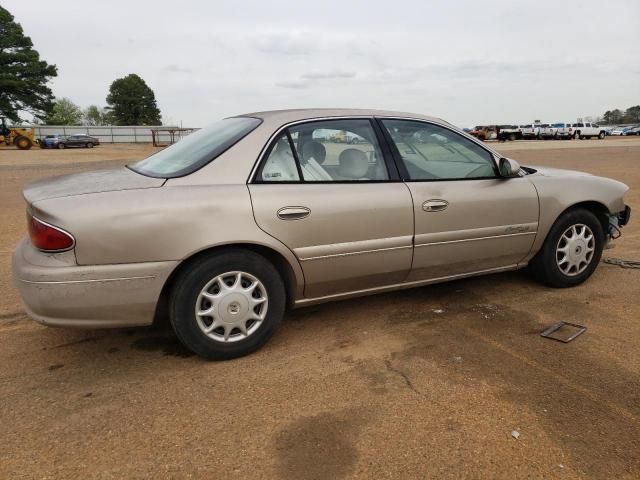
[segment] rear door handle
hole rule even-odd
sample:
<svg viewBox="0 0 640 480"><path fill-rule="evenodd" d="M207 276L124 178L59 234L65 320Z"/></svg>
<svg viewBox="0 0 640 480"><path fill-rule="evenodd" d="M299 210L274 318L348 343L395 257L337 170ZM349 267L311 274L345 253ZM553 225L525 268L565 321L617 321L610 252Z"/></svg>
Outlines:
<svg viewBox="0 0 640 480"><path fill-rule="evenodd" d="M310 209L306 207L296 206L288 206L282 208L277 211L277 215L279 219L286 220L297 220L307 218L310 214Z"/></svg>
<svg viewBox="0 0 640 480"><path fill-rule="evenodd" d="M444 210L448 207L449 203L445 200L441 199L432 199L425 201L422 205L422 209L426 212L436 212Z"/></svg>

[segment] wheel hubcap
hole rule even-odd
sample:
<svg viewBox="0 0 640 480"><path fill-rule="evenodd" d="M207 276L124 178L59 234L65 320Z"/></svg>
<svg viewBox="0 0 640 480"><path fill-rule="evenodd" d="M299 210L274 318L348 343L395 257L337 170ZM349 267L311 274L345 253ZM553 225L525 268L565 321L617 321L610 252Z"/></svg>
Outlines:
<svg viewBox="0 0 640 480"><path fill-rule="evenodd" d="M215 340L226 343L242 340L248 337L258 329L266 317L268 306L268 297L264 285L254 276L245 272L235 271L219 275L210 280L203 288L198 296L195 307L195 314L198 325L204 334Z"/></svg>
<svg viewBox="0 0 640 480"><path fill-rule="evenodd" d="M568 276L576 276L583 272L591 263L595 249L595 238L590 228L583 224L576 224L567 228L560 238L556 250L556 261L561 272Z"/></svg>

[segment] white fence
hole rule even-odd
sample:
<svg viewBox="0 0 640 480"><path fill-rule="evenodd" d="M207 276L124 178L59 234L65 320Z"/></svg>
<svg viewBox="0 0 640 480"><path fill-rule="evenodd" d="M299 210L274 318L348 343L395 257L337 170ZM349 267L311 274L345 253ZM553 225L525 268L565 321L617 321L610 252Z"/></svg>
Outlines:
<svg viewBox="0 0 640 480"><path fill-rule="evenodd" d="M63 135L86 134L98 138L101 143L152 143L152 138L151 129L160 128L160 129L173 128L165 126L72 126L36 125L36 138L42 138L48 135L59 134ZM168 132L158 132L159 141L167 143L171 140ZM175 141L186 135L185 133L175 132Z"/></svg>

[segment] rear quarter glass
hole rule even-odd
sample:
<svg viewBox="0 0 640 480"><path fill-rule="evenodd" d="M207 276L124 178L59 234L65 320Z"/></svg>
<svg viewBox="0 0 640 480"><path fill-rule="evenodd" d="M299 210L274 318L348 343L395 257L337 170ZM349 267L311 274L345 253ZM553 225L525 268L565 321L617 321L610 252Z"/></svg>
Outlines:
<svg viewBox="0 0 640 480"><path fill-rule="evenodd" d="M129 166L131 170L146 176L161 178L174 178L188 175L205 166L234 145L250 133L262 123L261 119L250 117L232 117L214 123L180 140L176 143L145 159Z"/></svg>

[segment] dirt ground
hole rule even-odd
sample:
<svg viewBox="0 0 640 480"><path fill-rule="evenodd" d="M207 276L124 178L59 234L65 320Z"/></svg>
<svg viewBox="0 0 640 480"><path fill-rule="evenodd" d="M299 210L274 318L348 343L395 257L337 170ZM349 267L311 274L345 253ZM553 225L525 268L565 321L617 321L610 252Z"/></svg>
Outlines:
<svg viewBox="0 0 640 480"><path fill-rule="evenodd" d="M279 332L265 348L250 357L224 363L208 363L186 352L169 332L153 329L86 331L46 328L26 318L10 274L10 253L25 230L25 211L20 192L25 183L37 178L124 163L147 155L154 147L123 145L81 150L20 152L0 149L0 478L239 478L335 479L340 478L640 478L640 271L602 264L586 285L566 290L553 290L534 283L523 273L502 274L301 309L288 314ZM625 181L631 189L626 198L636 213L640 211L640 138L609 138L603 141L517 142L493 145L519 162L579 169ZM603 255L640 261L640 222L635 216L614 248ZM587 332L568 345L541 338L539 332L562 319L588 326Z"/></svg>

